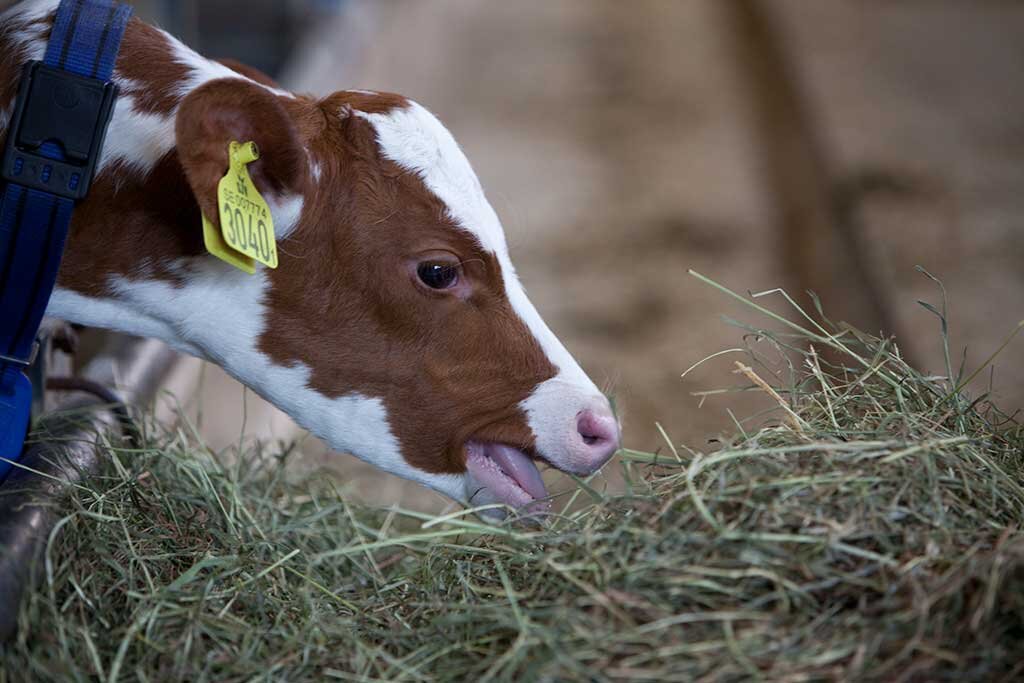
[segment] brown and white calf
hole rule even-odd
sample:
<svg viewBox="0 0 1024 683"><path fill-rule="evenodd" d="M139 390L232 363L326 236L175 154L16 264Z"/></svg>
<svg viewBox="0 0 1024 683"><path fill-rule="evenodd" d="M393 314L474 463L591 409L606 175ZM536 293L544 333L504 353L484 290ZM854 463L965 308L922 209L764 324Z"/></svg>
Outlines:
<svg viewBox="0 0 1024 683"><path fill-rule="evenodd" d="M160 339L179 350L215 362L332 446L467 503L524 506L547 496L535 462L542 461L568 473L589 474L601 467L619 446L619 428L608 402L538 315L515 275L501 226L465 156L444 126L422 106L395 94L345 90L320 99L285 92L257 72L207 60L162 31L132 19L113 76L120 93L92 191L77 210L48 316ZM225 173L230 140L255 140L263 155L249 170L272 209L280 255L279 267L246 274L205 253L199 211L217 221L217 183ZM58 0L25 0L0 16L0 131L6 132L22 64L43 55Z"/></svg>

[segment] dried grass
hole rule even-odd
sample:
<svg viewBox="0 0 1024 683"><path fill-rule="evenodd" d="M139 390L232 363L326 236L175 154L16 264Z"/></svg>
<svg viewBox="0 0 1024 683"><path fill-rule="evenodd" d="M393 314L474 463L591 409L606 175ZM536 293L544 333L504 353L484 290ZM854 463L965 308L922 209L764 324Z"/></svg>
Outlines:
<svg viewBox="0 0 1024 683"><path fill-rule="evenodd" d="M73 494L47 548L44 584L22 604L20 636L3 650L0 681L525 680L1015 680L1024 668L1024 429L981 397L969 398L963 371L932 378L906 366L893 343L814 319L797 308L794 323L698 275L767 315L781 331L746 327L745 390L768 391L780 405L757 429L723 440L711 453L673 446L664 454L623 450L619 459L629 490L612 496L580 482L574 513L553 517L544 528L487 525L464 513L437 520L413 513L351 506L323 476L296 483L286 478L286 457L252 449L228 465L202 448L186 430L166 433L150 425L141 450L112 449L104 474Z"/></svg>

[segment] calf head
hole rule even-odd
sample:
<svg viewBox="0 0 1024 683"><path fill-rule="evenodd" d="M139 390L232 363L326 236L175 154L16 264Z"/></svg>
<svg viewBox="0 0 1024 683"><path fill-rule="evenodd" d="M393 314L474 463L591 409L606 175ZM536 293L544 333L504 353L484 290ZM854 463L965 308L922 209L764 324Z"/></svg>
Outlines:
<svg viewBox="0 0 1024 683"><path fill-rule="evenodd" d="M260 75L205 60L162 32L132 20L114 74L121 91L91 194L77 209L49 315L162 339L175 347L217 363L334 447L470 504L537 505L546 495L536 464L543 461L563 471L584 475L599 469L618 447L619 429L608 402L539 317L515 275L500 224L466 158L443 125L421 106L397 95L348 90L320 99L282 92ZM255 140L262 154L249 170L275 217L280 267L245 275L206 253L201 244L200 211L217 223L217 184L227 168L228 142ZM57 0L35 0L0 17L0 122L5 126L19 63L41 54Z"/></svg>
<svg viewBox="0 0 1024 683"><path fill-rule="evenodd" d="M302 197L302 214L281 241L281 265L275 271L263 271L262 326L254 349L276 367L301 368L292 415L340 449L352 442L351 430L374 430L368 450L353 449L359 457L472 504L503 503L519 507L547 497L535 463L538 459L570 473L589 474L604 464L618 446L618 427L608 403L543 322L516 279L500 224L466 158L441 123L420 105L395 95L344 91L318 101L285 100L256 85L239 80L217 80L200 87L183 102L177 121L177 149L195 197L207 216L216 215L216 184L225 169L226 140L256 140L264 158L253 170L256 184L281 205L290 194ZM257 386L271 397L281 393L277 387Z"/></svg>

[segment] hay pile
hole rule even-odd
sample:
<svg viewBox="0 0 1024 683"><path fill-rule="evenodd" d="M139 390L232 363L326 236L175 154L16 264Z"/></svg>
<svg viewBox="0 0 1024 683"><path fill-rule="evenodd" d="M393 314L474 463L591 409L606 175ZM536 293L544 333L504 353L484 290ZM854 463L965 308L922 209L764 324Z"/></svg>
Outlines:
<svg viewBox="0 0 1024 683"><path fill-rule="evenodd" d="M581 484L575 513L552 519L548 528L489 527L466 515L442 520L349 506L323 477L289 484L283 457L264 457L255 449L230 466L222 465L184 432L151 432L144 450L111 450L106 472L87 489L76 491L46 556L45 582L22 606L20 636L2 651L0 681L43 680L664 680L1012 680L1024 674L1024 463L1024 430L981 398L969 399L960 388L967 378L925 377L907 366L891 344L850 331L836 337L804 318L781 334L752 329L742 370L752 390L773 392L782 405L755 432L738 434L708 454L675 447L658 454L625 451L620 459L630 487L625 495L605 495ZM780 367L759 363L765 348L782 349Z"/></svg>

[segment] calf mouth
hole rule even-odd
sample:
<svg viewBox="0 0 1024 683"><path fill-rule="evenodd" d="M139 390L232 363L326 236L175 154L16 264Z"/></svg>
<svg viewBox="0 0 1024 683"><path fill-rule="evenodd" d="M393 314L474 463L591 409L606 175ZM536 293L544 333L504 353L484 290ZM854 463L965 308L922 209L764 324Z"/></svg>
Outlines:
<svg viewBox="0 0 1024 683"><path fill-rule="evenodd" d="M537 457L531 451L496 442L470 441L465 446L467 472L471 477L477 490L469 492L471 504L498 503L517 509L522 513L533 514L549 512L551 508L547 490L537 465Z"/></svg>

